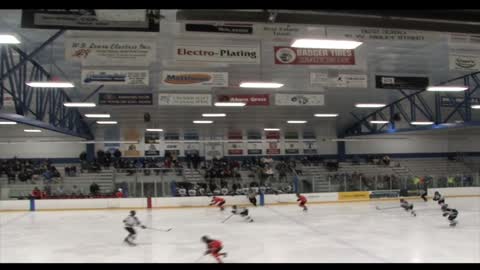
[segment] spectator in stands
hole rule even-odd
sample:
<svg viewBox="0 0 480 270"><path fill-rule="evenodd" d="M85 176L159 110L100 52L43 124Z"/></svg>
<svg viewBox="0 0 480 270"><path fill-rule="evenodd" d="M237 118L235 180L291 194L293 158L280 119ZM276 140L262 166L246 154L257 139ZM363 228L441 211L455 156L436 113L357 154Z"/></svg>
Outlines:
<svg viewBox="0 0 480 270"><path fill-rule="evenodd" d="M32 197L35 199L41 199L42 195L42 194L39 188L37 187L35 187L32 192L31 194L31 198Z"/></svg>
<svg viewBox="0 0 480 270"><path fill-rule="evenodd" d="M80 195L80 192L77 186L75 185L74 184L71 191L71 195L74 196Z"/></svg>
<svg viewBox="0 0 480 270"><path fill-rule="evenodd" d="M352 164L355 165L359 165L360 163L360 159L358 155L354 155L352 159Z"/></svg>
<svg viewBox="0 0 480 270"><path fill-rule="evenodd" d="M198 153L195 152L192 158L193 167L196 171L198 168L199 163L200 165L201 159Z"/></svg>
<svg viewBox="0 0 480 270"><path fill-rule="evenodd" d="M118 198L123 198L124 196L123 191L122 193L122 188L119 188L115 194L115 197Z"/></svg>
<svg viewBox="0 0 480 270"><path fill-rule="evenodd" d="M64 190L63 185L59 185L61 186L58 186L56 192L55 190L55 195L61 197L63 197L65 195L65 191Z"/></svg>
<svg viewBox="0 0 480 270"><path fill-rule="evenodd" d="M100 187L95 182L92 182L91 186L90 184L90 191L91 195L95 196L99 194Z"/></svg>
<svg viewBox="0 0 480 270"><path fill-rule="evenodd" d="M385 155L382 159L382 161L385 166L389 166L390 164L390 157L387 155Z"/></svg>
<svg viewBox="0 0 480 270"><path fill-rule="evenodd" d="M186 160L188 170L189 169L191 169L192 165L192 157L191 153L187 153L186 156L185 160Z"/></svg>

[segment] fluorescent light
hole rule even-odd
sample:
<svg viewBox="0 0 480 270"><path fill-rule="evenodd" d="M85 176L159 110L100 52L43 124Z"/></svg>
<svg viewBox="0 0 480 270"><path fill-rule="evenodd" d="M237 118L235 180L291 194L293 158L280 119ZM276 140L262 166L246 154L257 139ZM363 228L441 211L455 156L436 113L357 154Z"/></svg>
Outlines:
<svg viewBox="0 0 480 270"><path fill-rule="evenodd" d="M147 127L146 131L155 132L163 132L163 129L148 128Z"/></svg>
<svg viewBox="0 0 480 270"><path fill-rule="evenodd" d="M471 108L474 109L480 109L480 105L471 105Z"/></svg>
<svg viewBox="0 0 480 270"><path fill-rule="evenodd" d="M0 35L0 44L19 44L20 42L15 36L11 35Z"/></svg>
<svg viewBox="0 0 480 270"><path fill-rule="evenodd" d="M193 123L198 124L210 124L214 122L210 120L209 120L194 120Z"/></svg>
<svg viewBox="0 0 480 270"><path fill-rule="evenodd" d="M242 107L246 105L246 103L242 102L216 102L214 105L218 107Z"/></svg>
<svg viewBox="0 0 480 270"><path fill-rule="evenodd" d="M339 115L337 114L314 114L315 117L336 117Z"/></svg>
<svg viewBox="0 0 480 270"><path fill-rule="evenodd" d="M430 125L434 124L434 122L428 121L414 121L410 123L413 125Z"/></svg>
<svg viewBox="0 0 480 270"><path fill-rule="evenodd" d="M73 83L67 82L60 82L50 81L48 82L27 82L26 85L37 88L72 88L74 87Z"/></svg>
<svg viewBox="0 0 480 270"><path fill-rule="evenodd" d="M31 133L38 133L43 132L41 130L37 129L24 129L24 132Z"/></svg>
<svg viewBox="0 0 480 270"><path fill-rule="evenodd" d="M369 103L371 104L367 103L359 103L354 105L356 106L354 107L361 108L376 108L385 107L386 105L387 104L383 104Z"/></svg>
<svg viewBox="0 0 480 270"><path fill-rule="evenodd" d="M427 86L427 91L432 91L449 92L457 92L464 91L468 89L468 87L464 86L429 86L428 88Z"/></svg>
<svg viewBox="0 0 480 270"><path fill-rule="evenodd" d="M0 121L0 125L16 125L17 123L18 122L10 121Z"/></svg>
<svg viewBox="0 0 480 270"><path fill-rule="evenodd" d="M292 124L303 124L308 122L304 120L303 120L288 120L287 123Z"/></svg>
<svg viewBox="0 0 480 270"><path fill-rule="evenodd" d="M116 124L119 122L115 121L96 121L97 124Z"/></svg>
<svg viewBox="0 0 480 270"><path fill-rule="evenodd" d="M278 128L264 128L264 131L280 131L280 129Z"/></svg>
<svg viewBox="0 0 480 270"><path fill-rule="evenodd" d="M291 47L302 48L307 48L330 49L354 49L362 44L362 42L355 41L341 40L333 40L313 39L296 39L291 46Z"/></svg>
<svg viewBox="0 0 480 270"><path fill-rule="evenodd" d="M110 118L110 114L86 114L84 115L88 118Z"/></svg>
<svg viewBox="0 0 480 270"><path fill-rule="evenodd" d="M284 86L284 84L273 82L244 82L240 83L240 85L241 88L279 88Z"/></svg>
<svg viewBox="0 0 480 270"><path fill-rule="evenodd" d="M389 122L390 121L380 120L370 120L372 121L368 121L372 124L388 124Z"/></svg>
<svg viewBox="0 0 480 270"><path fill-rule="evenodd" d="M94 103L89 103L79 102L77 103L73 102L70 102L62 104L66 107L96 107L96 104Z"/></svg>
<svg viewBox="0 0 480 270"><path fill-rule="evenodd" d="M226 117L226 114L224 113L206 113L202 114L202 117Z"/></svg>

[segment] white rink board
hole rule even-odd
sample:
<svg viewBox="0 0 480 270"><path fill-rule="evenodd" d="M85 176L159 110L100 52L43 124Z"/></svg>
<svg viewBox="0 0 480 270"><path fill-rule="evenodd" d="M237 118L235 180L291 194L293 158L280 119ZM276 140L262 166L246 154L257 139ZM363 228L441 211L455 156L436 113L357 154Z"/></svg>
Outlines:
<svg viewBox="0 0 480 270"><path fill-rule="evenodd" d="M429 188L428 191L428 196L433 196L435 192L436 191L440 192L443 196L464 196L475 195L480 196L480 187L457 187L455 188Z"/></svg>

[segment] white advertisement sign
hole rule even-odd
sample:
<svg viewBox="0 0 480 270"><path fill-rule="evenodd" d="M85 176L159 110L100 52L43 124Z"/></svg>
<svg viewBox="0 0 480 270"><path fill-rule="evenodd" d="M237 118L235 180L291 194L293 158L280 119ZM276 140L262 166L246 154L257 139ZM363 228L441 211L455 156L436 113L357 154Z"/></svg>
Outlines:
<svg viewBox="0 0 480 270"><path fill-rule="evenodd" d="M368 79L366 74L338 74L338 76L333 77L329 77L327 73L311 72L310 75L310 81L311 85L319 85L325 87L353 88L367 88L367 79Z"/></svg>
<svg viewBox="0 0 480 270"><path fill-rule="evenodd" d="M223 144L220 142L211 142L205 144L205 159L208 160L212 160L214 157L219 158L223 157L224 155L223 148Z"/></svg>
<svg viewBox="0 0 480 270"><path fill-rule="evenodd" d="M224 62L232 64L260 64L260 48L258 44L256 45L248 45L236 46L232 45L218 46L179 45L176 45L174 55L176 61L189 61L212 62Z"/></svg>
<svg viewBox="0 0 480 270"><path fill-rule="evenodd" d="M307 26L303 25L293 24L259 24L254 27L254 34L263 38L267 39L271 39L277 41L288 41L294 38L299 37L305 37L307 34ZM319 32L324 33L324 27L315 27Z"/></svg>
<svg viewBox="0 0 480 270"><path fill-rule="evenodd" d="M185 142L184 145L185 154L189 153L193 153L192 154L196 152L200 155L204 154L203 153L202 148L204 148L200 146L203 146L198 142Z"/></svg>
<svg viewBox="0 0 480 270"><path fill-rule="evenodd" d="M113 70L87 69L83 69L81 75L81 83L84 85L105 85L128 86L149 86L149 70Z"/></svg>
<svg viewBox="0 0 480 270"><path fill-rule="evenodd" d="M320 106L324 105L324 95L302 94L276 94L275 97L275 105L282 106Z"/></svg>
<svg viewBox="0 0 480 270"><path fill-rule="evenodd" d="M162 84L169 86L180 86L186 88L194 87L196 88L204 86L207 87L228 87L228 72L207 72L187 71L189 72L181 71L162 71Z"/></svg>
<svg viewBox="0 0 480 270"><path fill-rule="evenodd" d="M317 142L315 141L304 141L303 144L303 153L308 155L309 154L317 154Z"/></svg>
<svg viewBox="0 0 480 270"><path fill-rule="evenodd" d="M110 66L115 65L142 66L149 65L156 57L156 43L153 41L144 41L132 39L128 40L114 40L102 39L80 38L67 38L65 41L65 56L66 60L82 62L85 65L101 65Z"/></svg>
<svg viewBox="0 0 480 270"><path fill-rule="evenodd" d="M379 41L408 42L429 42L437 40L441 38L441 34L433 32L429 32L412 30L397 29L377 28L349 28L331 27L327 27L326 30L327 35L326 36L327 38L338 39L344 39L362 41Z"/></svg>
<svg viewBox="0 0 480 270"><path fill-rule="evenodd" d="M9 94L4 91L3 96L3 106L6 107L14 107L14 103L13 96Z"/></svg>
<svg viewBox="0 0 480 270"><path fill-rule="evenodd" d="M209 94L159 94L159 105L170 106L212 106L212 96Z"/></svg>
<svg viewBox="0 0 480 270"><path fill-rule="evenodd" d="M452 54L452 52L449 56L449 64L450 70L469 71L475 72L480 70L480 55L464 54Z"/></svg>
<svg viewBox="0 0 480 270"><path fill-rule="evenodd" d="M284 144L285 154L301 154L300 151L300 143L297 141L285 141Z"/></svg>

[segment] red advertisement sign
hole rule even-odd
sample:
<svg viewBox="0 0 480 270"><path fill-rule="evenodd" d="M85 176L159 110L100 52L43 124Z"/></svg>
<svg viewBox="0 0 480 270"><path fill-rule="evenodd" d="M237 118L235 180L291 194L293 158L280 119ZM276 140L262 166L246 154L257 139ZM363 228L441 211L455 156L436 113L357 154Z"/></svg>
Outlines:
<svg viewBox="0 0 480 270"><path fill-rule="evenodd" d="M267 139L280 139L280 132L278 131L267 131L265 132L266 138Z"/></svg>
<svg viewBox="0 0 480 270"><path fill-rule="evenodd" d="M243 149L229 149L228 152L229 155L242 155L243 153Z"/></svg>
<svg viewBox="0 0 480 270"><path fill-rule="evenodd" d="M259 94L255 95L221 95L217 96L217 101L220 102L245 102L247 107L248 106L268 106L269 104L269 95L267 94Z"/></svg>
<svg viewBox="0 0 480 270"><path fill-rule="evenodd" d="M284 47L274 46L275 64L307 65L355 65L355 55L354 50L346 49L322 49L300 48Z"/></svg>
<svg viewBox="0 0 480 270"><path fill-rule="evenodd" d="M278 143L274 142L270 142L268 143L269 145L266 151L268 155L269 154L280 154L280 149L278 147Z"/></svg>
<svg viewBox="0 0 480 270"><path fill-rule="evenodd" d="M243 139L242 136L242 131L229 131L228 135L228 139L240 140Z"/></svg>

